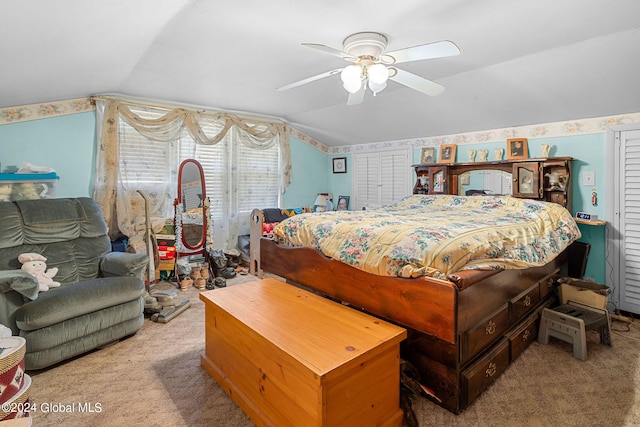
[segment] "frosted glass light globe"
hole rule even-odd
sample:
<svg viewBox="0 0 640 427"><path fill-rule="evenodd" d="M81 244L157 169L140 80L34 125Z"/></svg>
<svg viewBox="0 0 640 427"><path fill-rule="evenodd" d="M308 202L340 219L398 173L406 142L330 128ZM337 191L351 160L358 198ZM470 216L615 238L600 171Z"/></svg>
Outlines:
<svg viewBox="0 0 640 427"><path fill-rule="evenodd" d="M376 83L371 79L369 79L368 83L369 89L373 92L374 96L379 92L386 88L387 84L386 82L380 83Z"/></svg>
<svg viewBox="0 0 640 427"><path fill-rule="evenodd" d="M362 68L358 65L350 65L345 67L341 73L341 78L343 82L343 85L346 90L351 93L357 93L362 86Z"/></svg>
<svg viewBox="0 0 640 427"><path fill-rule="evenodd" d="M370 81L378 85L385 84L389 76L389 71L385 65L381 64L373 64L367 68L367 73Z"/></svg>

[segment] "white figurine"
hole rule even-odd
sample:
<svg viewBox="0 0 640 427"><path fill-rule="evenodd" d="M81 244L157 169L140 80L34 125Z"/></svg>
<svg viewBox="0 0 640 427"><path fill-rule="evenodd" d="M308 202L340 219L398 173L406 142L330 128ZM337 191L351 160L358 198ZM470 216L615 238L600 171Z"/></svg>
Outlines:
<svg viewBox="0 0 640 427"><path fill-rule="evenodd" d="M550 152L551 146L550 144L541 144L541 158L546 158L548 157Z"/></svg>
<svg viewBox="0 0 640 427"><path fill-rule="evenodd" d="M504 149L502 148L495 148L494 151L494 156L495 156L494 160L500 161L503 159Z"/></svg>
<svg viewBox="0 0 640 427"><path fill-rule="evenodd" d="M470 163L471 162L475 162L476 152L476 150L471 149L473 150L468 150L468 155Z"/></svg>
<svg viewBox="0 0 640 427"><path fill-rule="evenodd" d="M480 162L484 162L487 161L488 155L488 150L486 149L481 149L483 150L478 150L479 160Z"/></svg>

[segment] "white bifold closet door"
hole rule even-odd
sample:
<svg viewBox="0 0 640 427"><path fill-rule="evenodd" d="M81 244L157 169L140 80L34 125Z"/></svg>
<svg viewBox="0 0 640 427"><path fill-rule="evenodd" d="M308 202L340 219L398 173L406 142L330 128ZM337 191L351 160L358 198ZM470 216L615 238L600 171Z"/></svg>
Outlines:
<svg viewBox="0 0 640 427"><path fill-rule="evenodd" d="M618 155L616 159L618 176L617 181L619 191L616 192L616 210L618 214L614 220L614 228L618 231L617 236L619 240L619 254L614 254L613 261L619 272L618 281L615 285L619 286L620 298L620 309L634 313L640 314L640 130L620 132L618 137L619 145Z"/></svg>
<svg viewBox="0 0 640 427"><path fill-rule="evenodd" d="M411 148L394 150L353 154L354 168L353 183L354 209L359 210L364 208L371 209L391 204L412 193L412 182L413 170L411 166Z"/></svg>

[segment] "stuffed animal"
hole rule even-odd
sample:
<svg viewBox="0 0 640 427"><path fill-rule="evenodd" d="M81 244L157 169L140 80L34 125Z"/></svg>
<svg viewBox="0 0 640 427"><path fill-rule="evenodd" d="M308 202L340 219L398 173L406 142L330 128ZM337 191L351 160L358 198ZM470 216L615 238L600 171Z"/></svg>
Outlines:
<svg viewBox="0 0 640 427"><path fill-rule="evenodd" d="M47 258L39 254L33 253L24 253L19 255L18 259L22 264L22 269L36 278L38 282L40 291L46 291L54 287L60 287L60 282L54 282L52 278L58 273L58 268L52 268L47 270L46 262Z"/></svg>
<svg viewBox="0 0 640 427"><path fill-rule="evenodd" d="M11 196L12 192L12 188L11 184L0 184L0 201L10 201L12 200Z"/></svg>

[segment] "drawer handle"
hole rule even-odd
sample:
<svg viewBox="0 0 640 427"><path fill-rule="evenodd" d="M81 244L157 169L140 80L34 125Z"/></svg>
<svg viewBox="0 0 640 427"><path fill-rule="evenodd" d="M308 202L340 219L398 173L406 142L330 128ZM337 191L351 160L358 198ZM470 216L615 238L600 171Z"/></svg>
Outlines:
<svg viewBox="0 0 640 427"><path fill-rule="evenodd" d="M496 330L496 323L492 321L489 321L485 329L486 336L487 335L492 335Z"/></svg>
<svg viewBox="0 0 640 427"><path fill-rule="evenodd" d="M522 336L522 340L525 342L526 342L531 334L529 330L525 330Z"/></svg>
<svg viewBox="0 0 640 427"><path fill-rule="evenodd" d="M554 280L555 279L551 278L547 280L547 288L552 288L553 282L554 284Z"/></svg>
<svg viewBox="0 0 640 427"><path fill-rule="evenodd" d="M497 369L496 363L490 362L485 372L485 377L491 377L496 373Z"/></svg>
<svg viewBox="0 0 640 427"><path fill-rule="evenodd" d="M526 297L524 299L523 304L525 307L529 307L531 304L531 299L530 295L526 295Z"/></svg>

